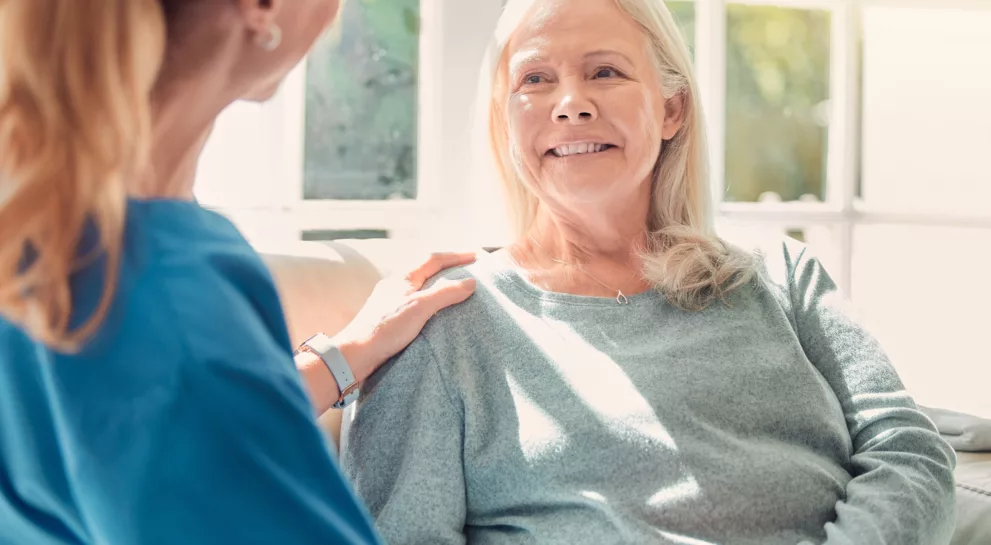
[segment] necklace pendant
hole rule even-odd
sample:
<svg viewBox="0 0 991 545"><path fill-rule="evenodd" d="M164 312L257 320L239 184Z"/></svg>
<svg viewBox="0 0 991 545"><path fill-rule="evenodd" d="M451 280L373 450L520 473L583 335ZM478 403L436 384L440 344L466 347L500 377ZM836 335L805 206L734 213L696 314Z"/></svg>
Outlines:
<svg viewBox="0 0 991 545"><path fill-rule="evenodd" d="M616 299L618 304L623 305L628 305L629 303L628 299L625 295L621 290L617 290L617 295Z"/></svg>

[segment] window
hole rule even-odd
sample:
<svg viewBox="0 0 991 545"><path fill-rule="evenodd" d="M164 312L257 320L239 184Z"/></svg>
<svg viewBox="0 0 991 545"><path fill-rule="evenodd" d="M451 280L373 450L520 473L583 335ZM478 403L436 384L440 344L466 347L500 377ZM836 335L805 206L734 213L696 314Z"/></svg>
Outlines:
<svg viewBox="0 0 991 545"><path fill-rule="evenodd" d="M974 269L991 244L991 169L986 160L991 134L991 3L965 0L868 1L790 0L695 0L692 12L681 1L673 11L680 20L692 16L697 67L709 125L721 226L774 231L804 240L815 250L884 345L910 391L920 402L991 416L991 405L977 381L959 381L986 360L978 327L987 322L978 311L991 304Z"/></svg>
<svg viewBox="0 0 991 545"><path fill-rule="evenodd" d="M726 6L726 69L725 200L753 202L766 199L791 201L798 200L820 201L824 198L829 110L829 67L831 18L828 10L787 8L774 6L732 4Z"/></svg>
<svg viewBox="0 0 991 545"><path fill-rule="evenodd" d="M198 170L197 197L202 204L227 214L256 246L267 247L294 240L320 240L356 236L367 238L384 237L411 242L436 239L461 212L458 208L468 177L470 146L466 139L474 101L479 63L502 6L501 0L450 2L439 0L352 0L344 3L337 25L322 38L308 58L289 75L276 98L262 105L237 103L222 114L208 143Z"/></svg>

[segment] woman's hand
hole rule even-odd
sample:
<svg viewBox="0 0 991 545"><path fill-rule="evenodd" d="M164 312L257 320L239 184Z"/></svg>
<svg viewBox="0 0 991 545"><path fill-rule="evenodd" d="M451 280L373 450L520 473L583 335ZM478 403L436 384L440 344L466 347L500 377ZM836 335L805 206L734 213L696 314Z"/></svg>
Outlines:
<svg viewBox="0 0 991 545"><path fill-rule="evenodd" d="M441 309L465 301L474 291L476 284L474 278L456 281L441 280L426 290L420 290L426 281L444 269L471 263L475 260L475 254L438 253L433 255L423 263L405 275L390 277L380 281L367 301L352 322L334 338L358 381L362 382L390 358L401 351L413 341L429 319Z"/></svg>
<svg viewBox="0 0 991 545"><path fill-rule="evenodd" d="M380 281L358 314L333 340L341 351L357 381L362 382L390 358L402 350L414 340L429 319L441 309L465 301L474 291L476 283L472 278L457 281L441 280L426 290L421 289L426 281L444 269L474 262L475 254L437 253L405 275L389 277ZM317 355L303 351L296 356L295 363L302 376L317 415L323 414L336 402L340 394L337 384L327 367Z"/></svg>

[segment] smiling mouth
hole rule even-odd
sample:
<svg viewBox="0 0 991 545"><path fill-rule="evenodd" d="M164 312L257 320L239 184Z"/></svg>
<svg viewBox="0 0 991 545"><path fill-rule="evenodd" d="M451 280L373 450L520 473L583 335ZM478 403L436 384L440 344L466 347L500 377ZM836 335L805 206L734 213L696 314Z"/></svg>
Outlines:
<svg viewBox="0 0 991 545"><path fill-rule="evenodd" d="M547 154L560 158L581 155L589 155L603 152L617 147L610 144L586 143L581 144L571 144L562 146L548 150Z"/></svg>

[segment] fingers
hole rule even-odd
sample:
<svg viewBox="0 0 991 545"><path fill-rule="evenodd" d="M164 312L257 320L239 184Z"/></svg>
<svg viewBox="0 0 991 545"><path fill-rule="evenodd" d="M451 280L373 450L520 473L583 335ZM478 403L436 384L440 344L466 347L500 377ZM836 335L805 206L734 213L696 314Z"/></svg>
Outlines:
<svg viewBox="0 0 991 545"><path fill-rule="evenodd" d="M451 267L470 264L475 261L476 257L474 252L468 253L434 253L425 261L405 276L405 278L412 291L419 290L427 280L443 270Z"/></svg>
<svg viewBox="0 0 991 545"><path fill-rule="evenodd" d="M441 310L447 307L463 302L474 293L477 284L474 278L458 280L443 280L428 289L413 295L417 312L422 313L421 317L424 322Z"/></svg>

